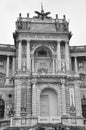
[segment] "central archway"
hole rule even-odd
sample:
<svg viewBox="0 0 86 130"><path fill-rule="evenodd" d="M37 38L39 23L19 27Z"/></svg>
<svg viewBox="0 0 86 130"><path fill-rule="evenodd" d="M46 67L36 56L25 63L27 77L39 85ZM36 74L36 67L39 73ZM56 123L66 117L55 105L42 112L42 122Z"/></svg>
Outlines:
<svg viewBox="0 0 86 130"><path fill-rule="evenodd" d="M57 116L57 94L54 90L50 88L48 88L44 89L41 93L40 98L40 116Z"/></svg>

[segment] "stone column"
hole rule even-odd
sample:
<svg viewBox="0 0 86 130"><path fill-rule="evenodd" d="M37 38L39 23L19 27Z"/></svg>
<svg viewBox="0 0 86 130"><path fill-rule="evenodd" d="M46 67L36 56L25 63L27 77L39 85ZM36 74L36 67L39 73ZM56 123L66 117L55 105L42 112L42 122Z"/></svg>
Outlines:
<svg viewBox="0 0 86 130"><path fill-rule="evenodd" d="M32 92L32 116L36 116L36 112L37 114L36 109L36 81L33 81Z"/></svg>
<svg viewBox="0 0 86 130"><path fill-rule="evenodd" d="M21 68L22 56L21 57L22 48L21 41L19 41L18 48L18 70L21 70Z"/></svg>
<svg viewBox="0 0 86 130"><path fill-rule="evenodd" d="M53 75L55 72L55 61L53 57L53 67L52 65L53 69Z"/></svg>
<svg viewBox="0 0 86 130"><path fill-rule="evenodd" d="M77 57L75 57L75 73L79 72L78 71L77 59Z"/></svg>
<svg viewBox="0 0 86 130"><path fill-rule="evenodd" d="M72 71L72 57L70 57L70 71Z"/></svg>
<svg viewBox="0 0 86 130"><path fill-rule="evenodd" d="M9 56L7 56L7 64L6 75L7 79L6 80L6 84L9 84Z"/></svg>
<svg viewBox="0 0 86 130"><path fill-rule="evenodd" d="M32 72L34 73L35 72L34 69L34 55L32 58Z"/></svg>
<svg viewBox="0 0 86 130"><path fill-rule="evenodd" d="M66 68L67 73L70 69L70 62L69 49L69 43L67 41L65 44L65 55L66 67Z"/></svg>
<svg viewBox="0 0 86 130"><path fill-rule="evenodd" d="M76 115L78 116L82 116L81 105L81 101L80 90L80 86L79 81L76 81L75 84L75 99L76 103L75 101L76 107Z"/></svg>
<svg viewBox="0 0 86 130"><path fill-rule="evenodd" d="M9 75L9 56L7 56L7 66L6 77L10 76Z"/></svg>
<svg viewBox="0 0 86 130"><path fill-rule="evenodd" d="M12 74L14 77L15 71L15 57L13 57L12 62Z"/></svg>
<svg viewBox="0 0 86 130"><path fill-rule="evenodd" d="M57 45L57 72L61 71L61 53L60 46L60 42L58 42Z"/></svg>
<svg viewBox="0 0 86 130"><path fill-rule="evenodd" d="M27 41L27 71L30 72L31 72L31 65L30 52L30 41Z"/></svg>
<svg viewBox="0 0 86 130"><path fill-rule="evenodd" d="M61 79L62 87L62 116L65 115L66 115L66 100L65 87L65 79Z"/></svg>

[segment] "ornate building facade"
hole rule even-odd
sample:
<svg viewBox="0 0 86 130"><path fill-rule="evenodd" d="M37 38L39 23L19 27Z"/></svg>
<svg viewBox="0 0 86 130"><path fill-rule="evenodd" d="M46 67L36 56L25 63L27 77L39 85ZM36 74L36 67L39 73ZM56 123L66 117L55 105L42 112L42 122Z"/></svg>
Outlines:
<svg viewBox="0 0 86 130"><path fill-rule="evenodd" d="M37 125L41 129L48 129L53 128L51 129L67 126L85 126L86 110L86 46L69 46L70 39L72 35L69 29L69 24L66 20L65 14L62 19L59 19L57 14L55 19L48 16L51 12L46 12L46 14L42 8L41 12L34 11L38 15L30 18L28 13L24 19L19 13L19 18L17 19L15 32L13 33L14 41L14 45L5 45L0 44L0 127L3 129L10 126L13 127L32 129L38 128Z"/></svg>

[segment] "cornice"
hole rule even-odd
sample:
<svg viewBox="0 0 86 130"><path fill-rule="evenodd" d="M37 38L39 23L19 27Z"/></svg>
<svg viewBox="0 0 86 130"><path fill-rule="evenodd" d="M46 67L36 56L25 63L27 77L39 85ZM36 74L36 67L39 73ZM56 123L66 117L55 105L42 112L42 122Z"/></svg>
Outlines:
<svg viewBox="0 0 86 130"><path fill-rule="evenodd" d="M42 35L47 34L52 34L50 35L55 34L61 34L59 35L64 34L68 34L72 32L68 31L44 31L38 30L40 31L36 30L32 30L34 31L28 30L16 30L16 33L24 33L37 34L44 34Z"/></svg>

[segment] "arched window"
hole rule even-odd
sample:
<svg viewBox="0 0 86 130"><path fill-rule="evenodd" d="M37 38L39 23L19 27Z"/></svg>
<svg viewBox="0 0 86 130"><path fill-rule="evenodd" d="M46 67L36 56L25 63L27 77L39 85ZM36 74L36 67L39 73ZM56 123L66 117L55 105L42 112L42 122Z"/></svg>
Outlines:
<svg viewBox="0 0 86 130"><path fill-rule="evenodd" d="M35 57L51 57L51 55L52 55L50 50L48 50L50 49L44 46L40 46L42 47L38 47L34 54L35 54Z"/></svg>
<svg viewBox="0 0 86 130"><path fill-rule="evenodd" d="M4 118L4 111L5 105L3 100L1 98L0 101L0 118Z"/></svg>
<svg viewBox="0 0 86 130"><path fill-rule="evenodd" d="M83 97L81 101L82 101L82 115L85 119L86 117L86 98L84 94Z"/></svg>

